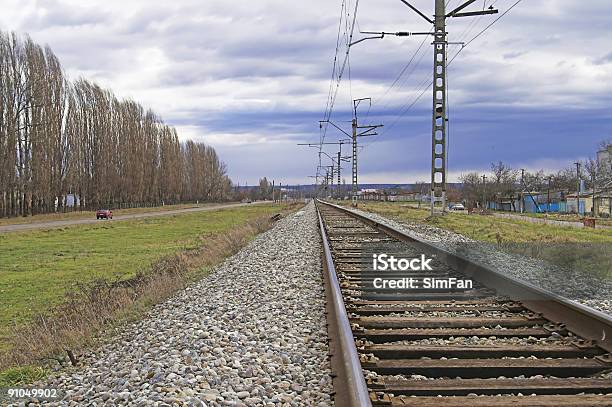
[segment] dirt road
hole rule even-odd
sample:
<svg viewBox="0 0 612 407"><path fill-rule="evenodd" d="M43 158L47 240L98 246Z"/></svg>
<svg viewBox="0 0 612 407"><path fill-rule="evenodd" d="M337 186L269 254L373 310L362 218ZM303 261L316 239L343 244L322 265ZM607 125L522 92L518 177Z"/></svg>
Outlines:
<svg viewBox="0 0 612 407"><path fill-rule="evenodd" d="M98 220L93 218L91 219L80 219L56 221L50 221L22 224L4 225L0 226L0 233L5 233L29 230L58 228L61 227L105 222L105 220ZM229 208L252 205L257 203L247 204L249 203L234 203L232 204L222 204L203 207L151 212L146 212L134 214L114 216L110 222L143 218L173 215L194 212L198 212Z"/></svg>

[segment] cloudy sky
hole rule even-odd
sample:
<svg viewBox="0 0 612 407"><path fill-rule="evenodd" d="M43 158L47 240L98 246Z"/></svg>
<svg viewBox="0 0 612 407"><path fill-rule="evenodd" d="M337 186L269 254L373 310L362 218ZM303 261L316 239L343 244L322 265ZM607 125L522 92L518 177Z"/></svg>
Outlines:
<svg viewBox="0 0 612 407"><path fill-rule="evenodd" d="M312 0L301 2L282 0L171 0L3 0L0 29L29 34L36 42L49 45L59 57L70 78L85 77L154 109L167 123L177 127L182 139L197 139L213 145L227 163L233 182L254 184L263 174L282 182L305 183L317 164L317 150L295 146L299 142L318 142L321 133L318 124L325 112L343 0ZM594 155L599 140L612 137L612 31L610 24L612 5L609 0L525 0L464 49L449 67L450 130L449 139L449 170L454 181L461 172L487 170L492 161L502 160L518 168L554 170L568 165L576 159ZM364 123L385 124L380 136L363 141L366 146L360 153L360 182L412 182L429 177L431 134L431 90L419 96L431 80L432 51L429 39L419 50L423 37L392 37L364 42L351 48L349 82L347 72L341 83L332 116L335 122L350 129L351 98L372 97L374 103L359 110ZM359 31L429 31L430 25L397 0L359 0L355 40L360 37ZM457 18L449 21L450 42L467 42L497 17L489 16L473 18ZM492 3L504 13L516 0L480 0L470 9L479 9ZM433 0L413 0L413 4L432 15ZM342 134L329 128L326 140L338 140ZM392 88L391 85L412 58L412 62ZM453 44L449 50L451 58L460 48ZM450 0L449 8L458 5L461 0ZM347 1L352 11L355 0Z"/></svg>

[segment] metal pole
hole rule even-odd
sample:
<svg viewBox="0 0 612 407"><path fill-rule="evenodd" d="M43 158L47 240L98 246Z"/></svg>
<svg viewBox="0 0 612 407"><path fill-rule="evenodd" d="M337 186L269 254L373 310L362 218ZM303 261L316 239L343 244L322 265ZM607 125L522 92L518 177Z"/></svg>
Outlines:
<svg viewBox="0 0 612 407"><path fill-rule="evenodd" d="M580 214L580 168L580 162L575 162L577 174L577 214Z"/></svg>
<svg viewBox="0 0 612 407"><path fill-rule="evenodd" d="M358 183L357 174L357 122L356 118L353 118L352 123L352 197L351 195L352 202L352 206L357 207L357 181Z"/></svg>
<svg viewBox="0 0 612 407"><path fill-rule="evenodd" d="M519 205L520 209L520 213L523 213L524 211L524 177L525 169L521 169L521 188Z"/></svg>
<svg viewBox="0 0 612 407"><path fill-rule="evenodd" d="M400 0L407 6L430 24L434 25L433 36L434 54L432 132L431 196L431 216L435 215L436 203L440 201L443 214L446 210L447 154L447 74L447 47L446 18L453 17L471 17L499 13L491 6L488 10L476 11L461 11L473 4L477 0L467 0L447 14L445 0L435 0L435 15L432 21L426 14L420 11L407 0ZM403 32L390 33L382 32L367 32L371 34L377 34L377 37L367 37L349 44L352 46L367 39L383 38L390 34L403 37L413 35L430 35L428 32L413 33Z"/></svg>
<svg viewBox="0 0 612 407"><path fill-rule="evenodd" d="M432 154L431 177L431 215L435 216L436 202L441 202L442 206L442 212L446 212L446 122L447 118L446 111L446 91L447 45L445 0L435 0L435 18L434 39L433 43L434 49L434 73L433 96L432 131Z"/></svg>
<svg viewBox="0 0 612 407"><path fill-rule="evenodd" d="M340 166L341 158L341 143L340 146L340 150L337 155L338 170L337 177L337 183L338 187L340 186L341 182L341 164Z"/></svg>
<svg viewBox="0 0 612 407"><path fill-rule="evenodd" d="M550 190L551 178L549 175L548 180L547 197L547 209L546 213L548 213L550 210Z"/></svg>
<svg viewBox="0 0 612 407"><path fill-rule="evenodd" d="M483 181L483 210L487 209L486 208L486 175L484 174L482 175Z"/></svg>
<svg viewBox="0 0 612 407"><path fill-rule="evenodd" d="M596 215L596 213L595 208L596 210L595 203L595 173L593 170L592 175L592 216L595 217Z"/></svg>

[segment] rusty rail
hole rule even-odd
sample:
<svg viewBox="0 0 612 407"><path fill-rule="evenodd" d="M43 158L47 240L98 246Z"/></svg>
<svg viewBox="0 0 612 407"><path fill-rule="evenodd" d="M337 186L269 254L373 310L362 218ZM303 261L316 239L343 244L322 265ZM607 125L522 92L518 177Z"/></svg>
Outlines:
<svg viewBox="0 0 612 407"><path fill-rule="evenodd" d="M596 376L612 368L612 317L491 269L466 257L449 251L342 207L318 200L318 215L323 247L331 357L336 405L343 407L382 406L433 406L498 405L561 406L612 405L612 379ZM475 287L463 292L440 290L401 292L371 287L374 274L361 264L363 257L382 247L416 256L420 253L432 254L439 263L438 276L462 275L474 278ZM452 339L492 338L495 343L477 345ZM444 345L428 342L435 338L452 338ZM503 338L525 338L520 347ZM424 380L410 375L430 377ZM547 342L536 345L538 338ZM533 394L524 398L521 393Z"/></svg>
<svg viewBox="0 0 612 407"><path fill-rule="evenodd" d="M325 288L327 296L327 311L328 315L331 359L334 376L333 382L335 395L334 401L335 407L371 407L368 388L364 378L361 365L355 344L339 283L337 277L330 248L325 233L325 228L320 213L318 213L319 223L323 246Z"/></svg>
<svg viewBox="0 0 612 407"><path fill-rule="evenodd" d="M612 353L612 317L604 313L558 295L498 271L481 263L433 245L423 240L392 227L378 223L371 219L346 208L323 201L318 201L345 212L365 223L378 229L400 240L418 243L424 251L435 252L441 260L450 266L461 270L467 275L495 289L501 294L514 298L522 298L521 303L532 311L541 314L550 321L563 324L570 330L586 339L596 341L598 346Z"/></svg>

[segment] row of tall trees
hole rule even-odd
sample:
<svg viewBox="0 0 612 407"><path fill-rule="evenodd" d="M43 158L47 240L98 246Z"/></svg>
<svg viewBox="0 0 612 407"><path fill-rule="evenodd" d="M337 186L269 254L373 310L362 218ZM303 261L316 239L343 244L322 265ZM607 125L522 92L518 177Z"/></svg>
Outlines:
<svg viewBox="0 0 612 407"><path fill-rule="evenodd" d="M28 37L22 38L14 34L0 33L0 216L20 216L64 210L67 203L67 196L73 196L80 209L91 209L101 206L119 207L190 201L216 201L226 199L231 192L231 183L226 174L226 167L211 147L195 142L180 143L175 129L167 125L154 113L131 100L119 100L112 92L84 79L72 82L67 79L57 58L49 47L40 47Z"/></svg>

